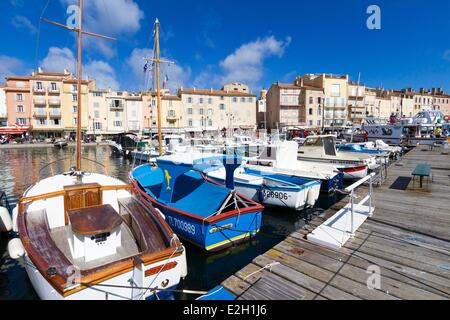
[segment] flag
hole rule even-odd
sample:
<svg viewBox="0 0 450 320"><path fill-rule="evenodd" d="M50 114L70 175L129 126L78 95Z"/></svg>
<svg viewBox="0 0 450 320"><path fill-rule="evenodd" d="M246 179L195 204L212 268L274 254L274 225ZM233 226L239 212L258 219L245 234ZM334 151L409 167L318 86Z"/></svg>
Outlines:
<svg viewBox="0 0 450 320"><path fill-rule="evenodd" d="M165 89L166 86L168 81L169 81L169 79L166 73L164 80L163 81L163 88Z"/></svg>
<svg viewBox="0 0 450 320"><path fill-rule="evenodd" d="M147 62L144 66L144 73L146 73L148 68L148 64Z"/></svg>

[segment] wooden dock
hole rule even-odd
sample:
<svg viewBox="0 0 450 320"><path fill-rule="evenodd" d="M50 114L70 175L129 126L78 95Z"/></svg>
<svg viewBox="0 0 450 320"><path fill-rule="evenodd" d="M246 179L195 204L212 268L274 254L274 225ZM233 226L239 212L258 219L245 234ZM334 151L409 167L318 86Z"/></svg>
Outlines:
<svg viewBox="0 0 450 320"><path fill-rule="evenodd" d="M342 249L336 250L320 246L306 240L306 235L349 202L345 199L326 211L324 218L316 218L303 228L293 233L286 239L264 254L255 258L253 262L223 282L222 286L242 300L298 300L389 299L450 299L450 155L441 155L441 150L437 149L432 151L427 147L420 146L411 151L400 160L389 168L387 178L381 186L374 188L374 197L375 213L357 230L355 238L349 240ZM411 181L406 190L394 190L389 188L398 177L411 177L411 173L418 163L426 163L432 166L433 181L426 182L421 190L418 181ZM369 289L367 282L371 274L368 268L372 266L377 266L380 273L380 289ZM367 187L362 186L359 190L367 194ZM276 262L271 268L266 266Z"/></svg>

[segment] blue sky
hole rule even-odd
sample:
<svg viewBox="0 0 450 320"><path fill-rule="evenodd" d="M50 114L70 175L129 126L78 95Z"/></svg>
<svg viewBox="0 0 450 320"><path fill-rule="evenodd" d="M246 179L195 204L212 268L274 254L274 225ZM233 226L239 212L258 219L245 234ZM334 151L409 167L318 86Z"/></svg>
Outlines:
<svg viewBox="0 0 450 320"><path fill-rule="evenodd" d="M423 87L441 87L450 92L450 0L370 0L327 0L305 1L281 0L276 1L236 0L222 1L212 0L182 1L118 0L85 0L85 29L117 37L117 42L87 38L84 48L84 73L97 79L99 85L127 90L140 90L148 87L143 71L143 57L151 54L153 46L151 38L154 20L157 16L161 23L161 46L163 56L176 62L176 65L163 69L163 75L168 74L170 88L197 86L218 88L226 81L244 81L256 91L277 81L290 82L299 74L312 73L348 73L355 80L360 71L363 82L371 86L382 86L386 88ZM59 71L64 67L74 70L76 53L75 38L69 31L38 21L43 11L46 18L65 23L68 17L66 10L75 0L1 0L0 5L0 27L2 38L0 45L0 77L10 74L25 74L40 66L49 71ZM381 10L381 30L369 30L366 25L368 5L378 5Z"/></svg>

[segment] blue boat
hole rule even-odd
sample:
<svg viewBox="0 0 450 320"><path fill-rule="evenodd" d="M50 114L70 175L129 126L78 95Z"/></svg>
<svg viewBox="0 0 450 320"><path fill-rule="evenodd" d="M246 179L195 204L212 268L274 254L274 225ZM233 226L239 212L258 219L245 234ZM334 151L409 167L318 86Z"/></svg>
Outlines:
<svg viewBox="0 0 450 320"><path fill-rule="evenodd" d="M261 225L263 206L237 193L234 189L234 181L233 174L236 168L241 165L241 158L234 156L218 156L193 158L189 159L190 154L176 154L156 159L157 167L153 167L149 164L139 166L132 170L130 177L133 186L144 202L160 210L169 224L180 237L207 251L217 251L249 239L259 232ZM227 170L226 185L222 186L207 179L201 172L204 167L220 160Z"/></svg>
<svg viewBox="0 0 450 320"><path fill-rule="evenodd" d="M337 144L336 147L338 151L348 152L352 152L363 153L372 154L376 156L385 156L383 155L389 156L389 153L386 152L382 150L376 149L370 149L365 147L364 144L352 143L345 143L341 144Z"/></svg>

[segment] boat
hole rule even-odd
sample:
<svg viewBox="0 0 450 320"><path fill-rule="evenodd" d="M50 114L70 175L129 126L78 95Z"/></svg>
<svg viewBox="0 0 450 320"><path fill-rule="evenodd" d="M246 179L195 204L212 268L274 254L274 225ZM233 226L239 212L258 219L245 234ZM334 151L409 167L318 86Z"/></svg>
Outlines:
<svg viewBox="0 0 450 320"><path fill-rule="evenodd" d="M18 236L8 242L8 251L11 258L23 260L30 282L40 299L45 300L140 300L164 297L167 293L176 288L181 278L187 274L185 250L181 242L157 210L148 205L144 205L133 193L131 186L115 178L94 172L83 172L81 164L81 121L77 123L76 165L70 171L43 179L37 182L24 192L13 211L12 228ZM82 46L78 45L77 93L82 91L81 83L82 79L81 66ZM77 32L80 45L83 32L81 15L83 11L82 1L79 1L79 29L70 29ZM82 99L78 99L78 119L82 114Z"/></svg>
<svg viewBox="0 0 450 320"><path fill-rule="evenodd" d="M276 207L287 208L295 210L302 210L308 208L314 207L319 197L321 185L319 181L305 178L302 182L296 184L258 174L250 173L246 173L244 167L240 167L235 171L234 176L236 191L248 198L267 206ZM205 170L207 177L221 184L225 184L226 178L226 170L222 165Z"/></svg>
<svg viewBox="0 0 450 320"><path fill-rule="evenodd" d="M129 132L125 132L116 135L110 140L107 141L108 145L109 145L111 150L114 155L123 156L130 156L132 151L136 149L138 141L137 134Z"/></svg>
<svg viewBox="0 0 450 320"><path fill-rule="evenodd" d="M67 140L63 139L59 140L58 140L54 142L54 146L58 148L62 148L61 149L68 146L68 144Z"/></svg>
<svg viewBox="0 0 450 320"><path fill-rule="evenodd" d="M390 145L416 146L419 145L432 145L435 143L442 143L447 139L444 137L434 137L433 133L436 127L442 127L444 121L444 117L441 111L424 110L412 117L399 119L392 116L390 120L370 117L365 119L362 126L364 130L368 133L368 140L371 141L381 140Z"/></svg>
<svg viewBox="0 0 450 320"><path fill-rule="evenodd" d="M371 155L346 153L336 150L335 137L331 135L320 135L316 136L311 136L307 137L303 145L299 146L298 151L298 159L305 161L324 163L332 164L344 173L344 179L351 180L364 178L368 174L368 170L376 168L378 165L375 157Z"/></svg>
<svg viewBox="0 0 450 320"><path fill-rule="evenodd" d="M234 185L233 174L236 168L241 165L239 157L233 156L213 155L209 158L206 154L182 153L160 157L156 159L157 168L147 164L134 168L130 174L130 179L136 191L140 196L142 200L160 210L169 224L179 236L206 251L218 251L254 237L260 231L263 206L236 192ZM202 173L203 169L217 163L220 162L225 166L227 174L225 187L206 178Z"/></svg>
<svg viewBox="0 0 450 320"><path fill-rule="evenodd" d="M299 185L301 185L306 181L312 179L320 182L321 186L320 191L328 194L343 188L343 175L336 166L324 163L317 163L297 160L297 156L298 144L294 141L285 141L272 144L264 148L259 156L247 159L246 163L243 166L246 173L267 177Z"/></svg>

